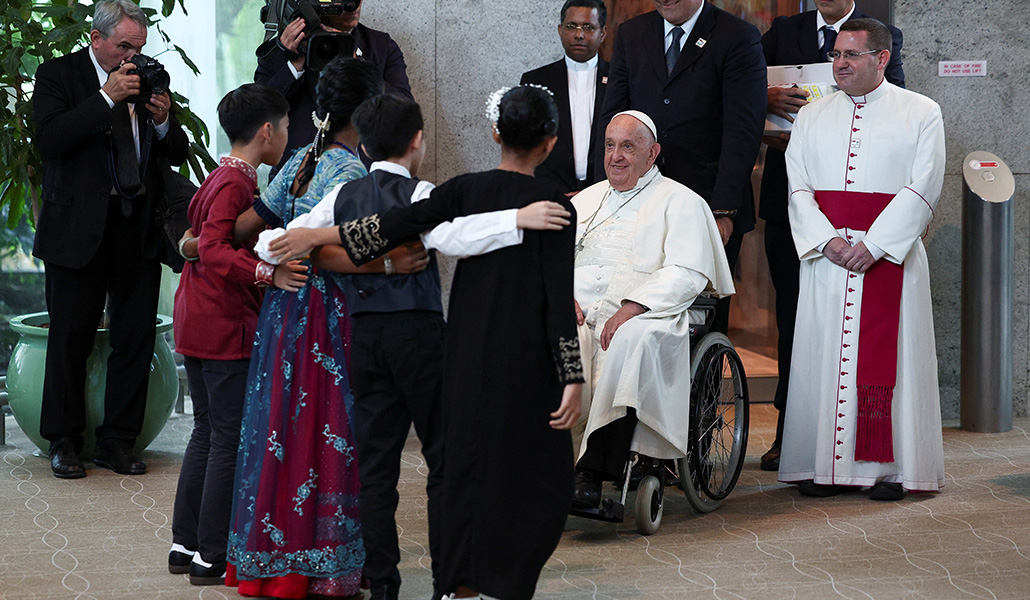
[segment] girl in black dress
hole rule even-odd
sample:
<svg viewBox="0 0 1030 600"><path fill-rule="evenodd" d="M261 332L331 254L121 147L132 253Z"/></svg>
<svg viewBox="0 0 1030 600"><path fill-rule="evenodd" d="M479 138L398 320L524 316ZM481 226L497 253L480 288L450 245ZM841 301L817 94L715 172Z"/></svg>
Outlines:
<svg viewBox="0 0 1030 600"><path fill-rule="evenodd" d="M551 231L524 231L522 244L459 261L451 290L443 385L445 440L441 589L453 591L452 598L473 598L480 594L507 600L532 598L540 572L559 541L572 498L573 456L569 430L580 416L582 373L573 299L574 227ZM435 189L429 200L339 225L341 241L355 263L365 262L438 223L473 213L522 207L545 198L562 204L575 222L575 208L557 189L532 177L535 168L547 157L556 139L558 112L547 90L522 85L502 95L493 137L500 144L501 158L498 169L456 177Z"/></svg>

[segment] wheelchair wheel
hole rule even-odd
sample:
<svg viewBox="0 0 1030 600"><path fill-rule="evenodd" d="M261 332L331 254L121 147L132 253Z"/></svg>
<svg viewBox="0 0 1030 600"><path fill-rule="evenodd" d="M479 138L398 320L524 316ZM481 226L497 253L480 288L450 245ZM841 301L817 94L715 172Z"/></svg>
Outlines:
<svg viewBox="0 0 1030 600"><path fill-rule="evenodd" d="M643 476L638 486L635 507L636 528L642 535L651 535L658 531L661 523L663 511L663 499L664 487L659 478L652 474Z"/></svg>
<svg viewBox="0 0 1030 600"><path fill-rule="evenodd" d="M745 458L748 433L749 413L747 385L746 377L740 360L728 338L719 333L709 333L697 344L692 361L692 389L690 401L689 445L687 457L680 459L681 485L692 507L699 513L713 512L731 492L737 481Z"/></svg>

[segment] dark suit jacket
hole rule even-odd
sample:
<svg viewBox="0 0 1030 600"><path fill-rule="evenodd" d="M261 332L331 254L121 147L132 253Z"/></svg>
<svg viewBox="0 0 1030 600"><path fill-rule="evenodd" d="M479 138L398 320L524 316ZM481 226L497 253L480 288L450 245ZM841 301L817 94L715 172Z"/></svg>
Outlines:
<svg viewBox="0 0 1030 600"><path fill-rule="evenodd" d="M295 150L313 142L316 130L310 114L317 108L316 85L320 72L305 70L299 79L295 78L287 63L286 54L273 43L267 54L262 55L263 47L258 49L258 63L254 77L255 82L272 86L284 94L290 105L290 122L287 147L275 172L289 159ZM359 23L352 33L356 49L361 51L361 58L375 66L384 79L387 91L413 100L403 55L399 47L387 33L371 29Z"/></svg>
<svg viewBox="0 0 1030 600"><path fill-rule="evenodd" d="M520 83L543 85L553 92L559 115L558 139L550 155L535 171L536 176L553 183L564 193L580 190L576 177L567 65L564 57L558 61L523 74ZM599 58L597 66L597 73L592 122L596 125L599 119L605 95L606 79L609 73L609 63ZM598 134L597 127L592 127L587 158L586 184L592 183L596 179L603 178L603 163L597 163L595 158Z"/></svg>
<svg viewBox="0 0 1030 600"><path fill-rule="evenodd" d="M87 48L44 63L37 70L33 95L35 122L35 144L43 160L42 204L37 224L33 255L40 259L66 268L82 268L94 257L104 235L108 208L111 201L112 182L109 161L110 147L109 138L115 114L99 91L101 86ZM164 140L158 140L144 110L136 111L142 147L144 136L151 135L153 141L143 182L148 190L157 190L156 155L161 152L172 164L181 165L187 157L188 139L174 116ZM145 258L156 258L163 250L163 243L154 221L154 194L145 194L141 204L134 204L134 209L147 216L142 221L144 246L141 250Z"/></svg>
<svg viewBox="0 0 1030 600"><path fill-rule="evenodd" d="M705 1L695 25L670 76L666 71L663 18L656 12L649 12L629 20L620 26L615 40L607 90L601 118L596 125L600 137L613 115L623 110L636 109L648 114L656 124L662 148L658 163L663 174L685 185L706 199L713 209L736 209L735 234L742 234L754 227L754 205L750 184L750 175L756 160L764 127L766 103L766 66L761 49L759 33L755 27Z"/></svg>
<svg viewBox="0 0 1030 600"><path fill-rule="evenodd" d="M763 52L768 66L775 66L816 63L821 61L816 26L816 10L795 15L775 18L771 27L762 37ZM788 189L784 152L770 147L767 151L761 190L760 216L767 221L784 225L789 225L787 209ZM890 60L885 73L886 80L904 88L904 78L901 53L903 40L901 31L891 25L893 41ZM862 18L868 16L856 8L851 18Z"/></svg>

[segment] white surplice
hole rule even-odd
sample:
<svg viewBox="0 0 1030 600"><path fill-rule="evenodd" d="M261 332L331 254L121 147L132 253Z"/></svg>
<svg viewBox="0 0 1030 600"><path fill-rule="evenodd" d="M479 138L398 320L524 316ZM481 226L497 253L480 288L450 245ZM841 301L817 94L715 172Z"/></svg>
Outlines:
<svg viewBox="0 0 1030 600"><path fill-rule="evenodd" d="M813 479L815 483L869 486L881 481L900 483L908 490L938 490L944 483L942 434L928 264L922 241L942 190L945 161L944 132L940 107L932 100L884 81L868 95L852 97L842 91L811 103L799 111L785 157L790 187L789 218L801 266L799 300L779 475L779 481L794 482ZM832 264L820 251L835 236L854 244L866 240L875 257L903 265L903 287L900 310L897 375L892 404L894 463L885 463L854 460L857 423L856 371L864 276ZM834 228L818 206L813 193L818 190L887 193L895 196L866 231Z"/></svg>
<svg viewBox="0 0 1030 600"><path fill-rule="evenodd" d="M587 321L579 332L587 383L584 387L584 404L589 406L586 435L627 414L627 408L634 408L639 421L631 448L655 459L683 457L687 450L690 383L689 321L688 308L701 292L718 297L734 293L732 278L715 220L707 204L699 195L673 180L664 178L654 166L631 191L617 192L604 181L587 188L573 198L578 217L575 294ZM616 333L607 351L600 350L600 336L606 321L627 301L635 301L650 310L625 322Z"/></svg>

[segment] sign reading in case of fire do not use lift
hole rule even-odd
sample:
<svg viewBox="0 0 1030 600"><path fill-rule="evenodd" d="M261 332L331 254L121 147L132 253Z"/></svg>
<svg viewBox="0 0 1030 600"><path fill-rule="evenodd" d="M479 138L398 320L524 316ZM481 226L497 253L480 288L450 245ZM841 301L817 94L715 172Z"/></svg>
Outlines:
<svg viewBox="0 0 1030 600"><path fill-rule="evenodd" d="M987 75L987 67L986 60L976 60L974 61L939 61L938 66L938 75L941 77L983 77Z"/></svg>

